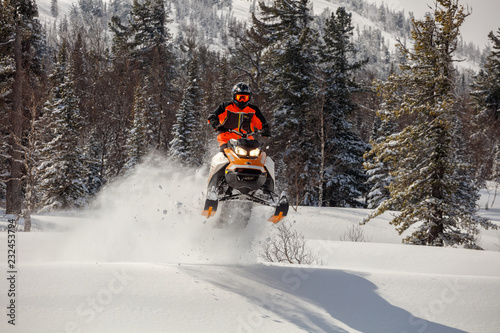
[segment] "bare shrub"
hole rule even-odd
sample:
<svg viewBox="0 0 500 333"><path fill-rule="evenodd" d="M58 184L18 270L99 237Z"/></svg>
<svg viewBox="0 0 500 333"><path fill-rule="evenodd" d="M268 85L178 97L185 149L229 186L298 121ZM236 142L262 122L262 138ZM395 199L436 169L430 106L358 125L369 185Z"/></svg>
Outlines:
<svg viewBox="0 0 500 333"><path fill-rule="evenodd" d="M360 225L358 224L353 224L344 232L340 235L340 240L343 241L361 242L365 242L366 240L364 235L364 231Z"/></svg>
<svg viewBox="0 0 500 333"><path fill-rule="evenodd" d="M261 254L261 258L269 262L297 264L322 264L316 255L312 254L311 250L306 246L306 242L303 235L301 235L295 230L291 230L292 226L286 223L282 223L277 228L274 234L270 240L264 247L264 251Z"/></svg>

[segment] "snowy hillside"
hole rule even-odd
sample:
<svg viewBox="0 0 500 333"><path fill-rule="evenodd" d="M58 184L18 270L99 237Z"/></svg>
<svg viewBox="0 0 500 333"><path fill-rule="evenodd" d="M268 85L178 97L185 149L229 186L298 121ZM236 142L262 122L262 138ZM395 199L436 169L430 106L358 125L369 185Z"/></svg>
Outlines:
<svg viewBox="0 0 500 333"><path fill-rule="evenodd" d="M383 54L386 50L392 54L399 54L396 45L399 39L404 43L412 43L406 38L402 37L405 33L393 27L385 26L386 24L368 19L368 12L361 15L350 8L348 3L342 0L311 0L312 9L314 14L319 16L326 11L335 12L340 5L346 7L352 15L352 24L357 31L354 39L359 39L359 48L368 54L366 56L375 58L380 57L379 52ZM258 1L252 0L231 0L231 6L226 5L217 11L218 21L213 18L213 12L208 5L204 4L203 15L204 19L200 20L197 29L200 33L199 39L204 41L211 50L225 49L227 40L221 37L224 33L220 30L221 26L226 24L229 17L241 22L250 22L251 16L251 9L258 6ZM475 45L467 43L477 43L477 39L469 37L465 42L464 49L459 48L456 53L456 59L461 60L455 64L461 70L477 72L480 67L482 44L478 49ZM179 16L178 10L174 2L170 0L169 5L171 22L168 26L172 34L176 37L187 28L178 20L191 24L199 20L198 14L194 12L190 13L196 17ZM51 15L50 6L52 1L46 0L37 0L41 22L50 29L53 25L54 19ZM70 12L72 5L78 7L78 0L58 0L59 12L59 21ZM377 7L383 4L379 0L375 1L366 1L365 10L369 3L372 17L377 10ZM422 18L423 13L428 9L427 5L419 4L423 7L416 12L416 18ZM363 39L363 35L367 33L374 34L369 41ZM487 38L488 31L480 30L483 35L481 41ZM399 11L405 7L392 5ZM184 2L192 4L200 5L200 2ZM407 19L410 11L406 10L404 12ZM467 30L466 35L471 37L471 32ZM382 52L376 48L383 48ZM413 10L416 5L410 6ZM185 13L186 9L179 11ZM270 0L264 1L270 4ZM469 30L474 29L469 26Z"/></svg>
<svg viewBox="0 0 500 333"><path fill-rule="evenodd" d="M232 0L232 4L231 8L225 6L223 11L219 11L219 15L230 15L241 21L250 21L251 17L251 7L254 2L257 3L257 1L243 0ZM312 0L313 14L318 15L327 10L331 12L336 11L339 6L340 1L330 0ZM50 0L36 0L39 7L40 22L45 23L53 22L54 18L50 15ZM374 29L381 28L369 20L356 13L352 13L352 22L354 26L369 27ZM76 0L58 0L59 7L61 18L65 14L69 13L71 6L79 2ZM384 37L388 42L388 46L392 52L395 48L396 41L393 36L387 32L382 32ZM175 19L171 26L172 31L175 33L177 30Z"/></svg>
<svg viewBox="0 0 500 333"><path fill-rule="evenodd" d="M184 170L157 156L126 177L104 189L92 210L33 216L35 233L16 233L16 260L15 298L7 295L12 287L7 266L7 232L0 233L0 248L4 253L0 268L4 272L0 284L0 300L4 313L0 322L0 332L343 332L463 332L496 333L500 324L500 232L485 231L478 242L488 250L484 251L400 245L400 237L388 223L389 215L381 216L362 228L366 242L339 241L344 234L367 214L367 210L300 207L297 212L291 211L285 222L304 235L312 251L320 257L323 264L315 266L268 264L259 259L263 246L272 239L277 227L266 221L271 212L268 207L256 207L248 226L244 230L216 229L200 215L207 171ZM489 210L480 211L500 224L500 200L494 200L492 192L483 192L482 207L488 202ZM15 327L8 323L9 303L13 298L15 302ZM9 216L2 216L0 224L5 228Z"/></svg>

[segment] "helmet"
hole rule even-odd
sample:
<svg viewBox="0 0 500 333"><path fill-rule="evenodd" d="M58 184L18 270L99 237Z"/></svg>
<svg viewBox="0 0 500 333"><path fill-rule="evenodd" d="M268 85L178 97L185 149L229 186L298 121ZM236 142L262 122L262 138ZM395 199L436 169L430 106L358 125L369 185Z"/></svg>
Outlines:
<svg viewBox="0 0 500 333"><path fill-rule="evenodd" d="M247 84L240 82L235 85L232 89L232 93L233 101L240 109L244 108L249 104L252 93L250 88Z"/></svg>

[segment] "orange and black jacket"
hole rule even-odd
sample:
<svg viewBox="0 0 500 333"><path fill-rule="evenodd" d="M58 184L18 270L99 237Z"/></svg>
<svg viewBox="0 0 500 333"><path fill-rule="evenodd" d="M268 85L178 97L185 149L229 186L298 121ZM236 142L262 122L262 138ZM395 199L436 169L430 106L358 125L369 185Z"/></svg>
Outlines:
<svg viewBox="0 0 500 333"><path fill-rule="evenodd" d="M261 130L268 127L266 120L257 106L250 104L242 109L238 108L233 102L227 102L222 104L213 112L209 115L208 122L216 129L220 124L226 129L239 130L244 133L252 132L256 130ZM236 134L227 132L221 132L217 138L221 146L226 143L231 139L237 139L240 137Z"/></svg>

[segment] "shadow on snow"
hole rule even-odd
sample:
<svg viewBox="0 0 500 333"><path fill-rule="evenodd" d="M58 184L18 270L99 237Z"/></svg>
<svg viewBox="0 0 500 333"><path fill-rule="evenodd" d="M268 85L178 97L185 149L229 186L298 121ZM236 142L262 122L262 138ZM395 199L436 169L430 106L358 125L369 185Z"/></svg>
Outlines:
<svg viewBox="0 0 500 333"><path fill-rule="evenodd" d="M212 276L206 276L207 281L246 298L261 309L248 314L242 314L238 331L244 332L258 331L264 320L271 319L265 314L270 312L308 332L347 332L345 326L361 332L393 332L408 333L412 332L441 333L466 333L464 331L416 317L405 309L392 305L377 293L377 286L361 276L341 270L293 266L272 266L257 265L253 266L228 268L237 278L226 276L214 281ZM195 273L200 279L200 270Z"/></svg>

